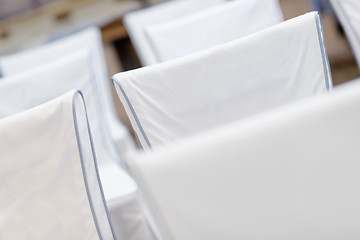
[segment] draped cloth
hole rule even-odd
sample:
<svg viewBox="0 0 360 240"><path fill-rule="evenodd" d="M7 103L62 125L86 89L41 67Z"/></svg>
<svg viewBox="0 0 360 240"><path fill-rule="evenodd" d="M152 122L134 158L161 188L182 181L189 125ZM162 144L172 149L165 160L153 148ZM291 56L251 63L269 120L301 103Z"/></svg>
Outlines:
<svg viewBox="0 0 360 240"><path fill-rule="evenodd" d="M135 70L119 73L113 76L114 84L120 99L124 106L140 143L145 150L164 144L169 144L181 138L201 132L217 126L239 120L302 98L325 93L332 87L329 65L323 41L323 37L319 14L312 12L273 26L246 37L177 59Z"/></svg>
<svg viewBox="0 0 360 240"><path fill-rule="evenodd" d="M72 91L55 99L31 109L0 120L0 187L1 191L0 206L0 239L7 239L85 239L115 239L109 219L98 173L91 135L88 125L86 111L82 96L79 92Z"/></svg>
<svg viewBox="0 0 360 240"><path fill-rule="evenodd" d="M112 97L109 78L106 65L103 49L101 33L99 29L95 27L90 27L81 31L45 45L10 55L0 57L0 71L3 76L9 76L30 70L47 64L58 59L71 55L80 50L88 50L90 55L89 59L90 69L93 75L94 92L96 95L96 104L101 105L101 114L109 129L112 129L108 133L118 150L119 154L123 154L128 146L127 138L129 134L126 128L118 119Z"/></svg>
<svg viewBox="0 0 360 240"><path fill-rule="evenodd" d="M278 0L237 0L206 9L165 23L150 26L145 28L145 32L153 48L158 61L161 62L183 56L220 44L235 40L258 31L279 23L283 21L283 17Z"/></svg>
<svg viewBox="0 0 360 240"><path fill-rule="evenodd" d="M333 95L322 95L284 106L278 109L189 138L171 147L163 147L134 158L132 168L158 226L163 239L179 240L212 239L297 239L359 239L360 209L359 205L360 159L359 145L360 139L360 82L340 89L335 89Z"/></svg>
<svg viewBox="0 0 360 240"><path fill-rule="evenodd" d="M90 50L84 49L82 50L74 51L70 56L64 57L37 68L3 78L0 82L0 118L2 118L38 105L61 95L73 89L80 89L83 93L88 111L89 124L92 131L93 139L99 166L100 177L102 182L106 200L109 205L109 209L110 215L113 220L114 229L118 238L136 239L143 235L146 240L149 234L147 226L143 218L137 197L137 185L133 180L119 164L121 156L119 156L111 139L101 110L102 105L98 105L98 97L96 91L95 77L92 71Z"/></svg>
<svg viewBox="0 0 360 240"><path fill-rule="evenodd" d="M192 13L199 12L204 9L223 4L226 0L173 0L147 8L126 14L124 17L124 23L128 33L143 66L146 66L158 63L155 53L145 33L145 28L150 26L167 22Z"/></svg>

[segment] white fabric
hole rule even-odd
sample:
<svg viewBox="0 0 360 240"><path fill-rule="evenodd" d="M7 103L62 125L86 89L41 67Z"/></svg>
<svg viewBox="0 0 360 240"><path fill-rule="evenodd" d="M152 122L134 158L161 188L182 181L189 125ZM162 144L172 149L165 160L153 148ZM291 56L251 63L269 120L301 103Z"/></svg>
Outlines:
<svg viewBox="0 0 360 240"><path fill-rule="evenodd" d="M323 93L331 87L331 79L328 62L323 43L323 37L318 13L312 12L279 24L238 40L170 61L147 67L117 74L113 76L115 87L128 115L140 143L145 150L161 144L168 144L180 138L206 130L213 127L240 119L277 106L309 96Z"/></svg>
<svg viewBox="0 0 360 240"><path fill-rule="evenodd" d="M225 2L225 0L173 0L151 7L129 13L124 16L124 23L133 44L143 66L151 65L157 63L156 57L152 48L146 36L144 29L146 27L162 23L208 8Z"/></svg>
<svg viewBox="0 0 360 240"><path fill-rule="evenodd" d="M124 147L128 133L125 127L117 118L111 92L109 78L107 72L103 50L101 35L101 32L96 27L90 27L80 32L36 48L14 54L7 56L0 57L0 71L3 76L8 76L29 70L63 57L70 55L77 51L84 49L89 49L91 57L90 59L91 69L94 74L95 93L98 98L97 104L101 105L101 110L107 125L111 129L110 133L113 141L115 141L116 145L119 149L119 152L123 152L125 148Z"/></svg>
<svg viewBox="0 0 360 240"><path fill-rule="evenodd" d="M308 239L315 240L358 239L360 235L359 223L360 215L359 201L360 163L359 143L360 139L360 82L330 96L323 96L296 103L277 110L188 139L171 148L163 148L135 158L132 167L147 200L156 216L164 239L175 240L185 239L189 240L196 239L258 239L297 240Z"/></svg>
<svg viewBox="0 0 360 240"><path fill-rule="evenodd" d="M360 69L360 31L359 27L360 23L360 1L356 0L330 0L333 8L344 29L347 36L352 47L359 67Z"/></svg>
<svg viewBox="0 0 360 240"><path fill-rule="evenodd" d="M154 50L158 62L161 62L183 56L220 44L235 40L281 22L284 20L281 11L278 0L239 0L230 2L201 11L175 20L144 28L150 43Z"/></svg>
<svg viewBox="0 0 360 240"><path fill-rule="evenodd" d="M123 217L125 221L113 221L114 228L118 238L135 239L140 234L137 232L145 232L147 229L136 199L137 193L137 185L130 177L116 162L119 157L114 148L101 118L101 114L97 102L97 96L94 90L96 87L91 70L92 66L89 60L89 52L85 50L74 52L68 57L60 59L51 63L24 73L18 74L4 78L0 83L0 118L28 109L60 95L72 89L79 89L83 92L88 111L89 120L99 166L100 175L105 194L106 200L112 207L109 208L112 219L122 219L119 215L124 214L130 218ZM132 203L133 207L129 208L129 198L133 199ZM131 228L124 228L125 222ZM144 239L150 239L145 236Z"/></svg>
<svg viewBox="0 0 360 240"><path fill-rule="evenodd" d="M115 239L112 232L96 168L95 158L93 152L89 129L86 119L86 113L81 96L76 92L72 91L62 96L29 110L11 116L0 120L0 186L1 190L0 207L0 238L17 240L26 239Z"/></svg>

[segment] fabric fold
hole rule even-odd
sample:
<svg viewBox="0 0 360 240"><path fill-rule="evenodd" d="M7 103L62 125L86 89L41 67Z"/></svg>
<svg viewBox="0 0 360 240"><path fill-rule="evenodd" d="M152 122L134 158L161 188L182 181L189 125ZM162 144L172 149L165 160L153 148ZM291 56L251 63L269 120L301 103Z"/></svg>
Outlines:
<svg viewBox="0 0 360 240"><path fill-rule="evenodd" d="M358 144L360 140L360 81L333 90L333 94L313 97L246 119L185 139L170 147L161 147L145 154L138 154L133 161L132 170L142 190L144 197L161 235L159 239L181 240L204 239L210 240L223 239L355 239L360 236L359 224L360 210L358 203L360 199L359 191L360 171Z"/></svg>
<svg viewBox="0 0 360 240"><path fill-rule="evenodd" d="M170 144L181 138L208 130L215 127L245 118L276 107L311 96L325 93L332 89L332 83L328 61L323 43L322 30L319 26L320 20L318 13L312 12L270 27L244 38L221 45L170 61L126 72L119 73L113 76L113 81L119 97L124 106L141 145L145 149L164 144Z"/></svg>
<svg viewBox="0 0 360 240"><path fill-rule="evenodd" d="M96 167L96 159L93 151L89 128L86 118L86 113L80 92L70 91L64 95L36 107L0 120L0 145L1 165L0 169L2 196L0 200L0 231L1 238L8 239L82 239L115 239L107 211Z"/></svg>
<svg viewBox="0 0 360 240"><path fill-rule="evenodd" d="M169 60L199 51L249 35L283 21L283 17L278 0L238 0L225 3L170 21L147 27L144 30L157 58L158 62Z"/></svg>

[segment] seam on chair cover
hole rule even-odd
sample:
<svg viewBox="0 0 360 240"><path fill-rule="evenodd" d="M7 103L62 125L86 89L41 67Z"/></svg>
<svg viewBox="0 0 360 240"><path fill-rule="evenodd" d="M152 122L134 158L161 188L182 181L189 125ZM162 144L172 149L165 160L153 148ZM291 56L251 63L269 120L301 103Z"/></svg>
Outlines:
<svg viewBox="0 0 360 240"><path fill-rule="evenodd" d="M119 82L114 79L112 79L114 84L117 84L128 105L133 116L140 131L144 138L149 148L152 148L151 144L140 122L132 105L123 88ZM139 140L138 136L136 134L136 137L141 147L144 148ZM134 132L136 132L135 130L134 128Z"/></svg>
<svg viewBox="0 0 360 240"><path fill-rule="evenodd" d="M324 70L325 80L327 90L330 90L331 85L332 87L332 82L330 84L330 80L332 81L331 74L329 70L329 63L327 55L325 46L324 39L322 35L322 25L321 18L318 12L317 13L315 16L315 18L317 30L319 42L323 65Z"/></svg>
<svg viewBox="0 0 360 240"><path fill-rule="evenodd" d="M82 92L80 91L79 90L79 94L83 100L84 110L86 114L86 120L87 126L90 142L92 152L94 159L94 165L96 173L97 181L98 181L102 199L104 206L106 214L114 240L117 240L116 236L111 220L110 215L105 197L103 188L99 173L98 164L96 154L90 127L89 122L88 116L87 114L87 110Z"/></svg>
<svg viewBox="0 0 360 240"><path fill-rule="evenodd" d="M96 217L95 211L92 200L90 196L90 192L89 187L86 176L86 172L84 166L84 161L83 157L81 144L79 134L77 121L77 117L75 109L75 99L79 93L80 97L81 96L85 113L87 128L88 131L91 148L95 169L97 180L98 181L102 199L105 209L107 217L110 227L112 235L114 240L116 240L116 238L110 218L107 206L105 199L103 190L99 175L98 167L97 165L96 156L93 144L93 141L91 133L89 126L89 123L87 113L86 106L84 102L84 98L82 92L78 90L74 94L72 100L72 104L73 118L78 147L81 164L87 195L91 209L95 224L100 240L102 240L103 239L98 222L97 215Z"/></svg>
<svg viewBox="0 0 360 240"><path fill-rule="evenodd" d="M136 132L135 130L134 133L135 137L141 148L142 150L143 148L143 147Z"/></svg>

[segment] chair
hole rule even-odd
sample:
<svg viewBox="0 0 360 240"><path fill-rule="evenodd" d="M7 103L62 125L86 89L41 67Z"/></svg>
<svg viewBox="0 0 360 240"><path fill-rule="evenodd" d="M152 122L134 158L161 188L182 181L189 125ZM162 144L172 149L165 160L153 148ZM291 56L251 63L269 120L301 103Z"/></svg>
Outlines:
<svg viewBox="0 0 360 240"><path fill-rule="evenodd" d="M36 107L0 120L0 186L1 190L0 209L0 239L6 239L85 239L115 239L111 226L99 179L94 151L84 103L81 94L75 91L71 91L55 99Z"/></svg>
<svg viewBox="0 0 360 240"><path fill-rule="evenodd" d="M143 66L146 66L158 63L158 61L144 31L145 27L162 23L205 9L225 2L227 0L173 0L147 8L126 14L124 17L124 23L131 40Z"/></svg>
<svg viewBox="0 0 360 240"><path fill-rule="evenodd" d="M239 120L269 109L310 96L324 93L331 89L332 85L328 62L324 44L319 14L312 12L266 29L247 37L206 50L170 61L147 67L117 74L113 76L114 85L142 147L148 149L163 144L169 144L181 138L224 124Z"/></svg>
<svg viewBox="0 0 360 240"><path fill-rule="evenodd" d="M334 90L334 95L317 97L285 106L279 109L187 139L167 148L160 148L146 154L139 155L133 159L133 172L154 215L163 239L173 240L178 239L230 239L358 239L360 235L359 225L360 209L359 205L360 159L359 145L360 139L360 84L358 82L341 90Z"/></svg>
<svg viewBox="0 0 360 240"><path fill-rule="evenodd" d="M91 58L90 56L91 71L93 71L95 88L97 98L97 102L101 107L102 114L111 131L108 131L111 136L112 141L114 141L118 149L119 154L124 153L124 141L128 136L128 132L122 123L118 120L113 102L109 79L107 72L101 37L101 33L97 27L90 27L79 32L69 36L36 48L6 56L0 57L0 71L4 77L27 71L53 61L72 54L77 51L83 49L89 49Z"/></svg>
<svg viewBox="0 0 360 240"><path fill-rule="evenodd" d="M189 54L243 37L284 21L278 0L236 0L238 1L229 2L192 14L164 23L150 26L145 28L145 32L157 58L158 62L166 61Z"/></svg>
<svg viewBox="0 0 360 240"><path fill-rule="evenodd" d="M6 77L0 83L0 118L2 118L30 108L45 102L67 92L72 89L82 89L88 110L89 122L91 128L99 166L99 171L104 190L106 200L108 204L110 215L113 221L115 233L119 239L150 239L147 225L144 221L143 216L137 198L137 185L129 176L119 164L119 157L107 132L106 125L102 119L101 108L98 104L95 90L96 86L93 73L91 72L92 66L89 60L89 51L85 50L75 52L71 55L30 71ZM133 147L131 144L126 147Z"/></svg>
<svg viewBox="0 0 360 240"><path fill-rule="evenodd" d="M330 0L332 6L345 31L347 37L353 49L353 51L359 67L360 69L360 31L358 27L360 23L360 5L359 1L355 0Z"/></svg>

